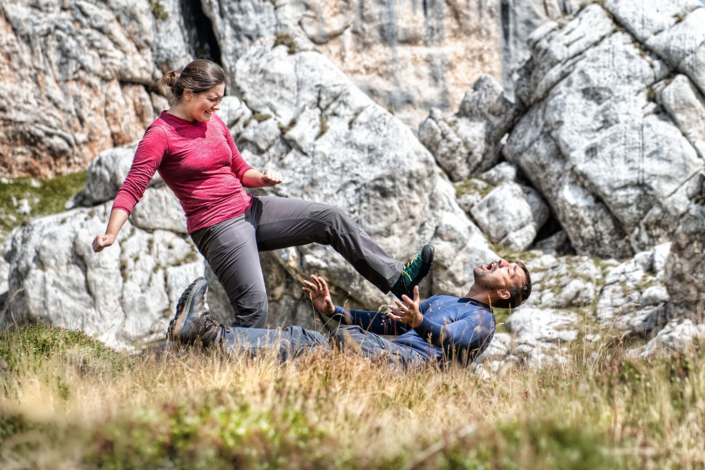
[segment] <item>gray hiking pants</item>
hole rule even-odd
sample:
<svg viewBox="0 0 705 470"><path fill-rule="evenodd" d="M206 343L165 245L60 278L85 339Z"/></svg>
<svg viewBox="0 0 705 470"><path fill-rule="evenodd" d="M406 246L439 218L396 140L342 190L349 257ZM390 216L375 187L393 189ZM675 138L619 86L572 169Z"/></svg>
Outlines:
<svg viewBox="0 0 705 470"><path fill-rule="evenodd" d="M268 300L258 252L314 243L331 246L347 260L360 274L383 292L389 292L400 276L404 265L388 255L348 216L337 208L317 203L295 199L268 196L264 197L254 197L251 208L244 214L194 232L191 237L201 253L207 260L227 294L236 316L233 326L261 328L265 327L268 310Z"/></svg>
<svg viewBox="0 0 705 470"><path fill-rule="evenodd" d="M410 347L394 343L380 336L353 325L344 325L336 328L329 338L315 331L296 326L283 329L231 328L223 334L223 350L232 355L246 354L255 357L265 352L270 351L276 354L280 361L284 361L319 350L327 350L333 347L378 362L384 362L393 367L410 368L421 366L428 363L429 359Z"/></svg>

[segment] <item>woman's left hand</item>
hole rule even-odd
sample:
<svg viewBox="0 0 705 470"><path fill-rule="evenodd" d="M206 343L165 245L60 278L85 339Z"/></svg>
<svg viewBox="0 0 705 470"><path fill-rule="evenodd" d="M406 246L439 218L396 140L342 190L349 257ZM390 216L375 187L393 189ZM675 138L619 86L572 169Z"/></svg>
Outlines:
<svg viewBox="0 0 705 470"><path fill-rule="evenodd" d="M264 172L261 179L263 186L268 187L274 186L282 182L282 178L281 174L273 170L269 169Z"/></svg>

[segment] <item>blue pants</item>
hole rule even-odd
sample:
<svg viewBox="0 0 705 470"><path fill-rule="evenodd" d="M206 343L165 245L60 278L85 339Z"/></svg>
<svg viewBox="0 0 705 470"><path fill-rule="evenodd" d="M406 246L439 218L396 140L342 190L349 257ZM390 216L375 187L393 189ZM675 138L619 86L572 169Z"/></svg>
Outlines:
<svg viewBox="0 0 705 470"><path fill-rule="evenodd" d="M392 366L404 368L417 367L427 363L429 359L412 348L394 343L373 333L368 332L357 326L340 326L335 329L329 338L315 331L294 326L280 330L232 327L224 333L223 342L223 347L226 352L235 355L244 355L256 356L261 353L276 350L279 360L284 361L318 350L328 350L335 348L378 362L386 362Z"/></svg>

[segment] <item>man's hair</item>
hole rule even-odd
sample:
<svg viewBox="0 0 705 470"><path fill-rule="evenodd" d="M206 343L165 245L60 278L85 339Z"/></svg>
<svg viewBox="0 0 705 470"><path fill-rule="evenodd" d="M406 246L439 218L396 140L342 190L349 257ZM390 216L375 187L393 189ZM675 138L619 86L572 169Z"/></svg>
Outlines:
<svg viewBox="0 0 705 470"><path fill-rule="evenodd" d="M531 279L529 271L523 262L518 261L514 261L515 264L522 269L524 276L523 282L515 282L510 289L510 297L506 299L498 299L493 303L492 307L508 309L506 308L516 308L523 304L529 297L531 295L532 287Z"/></svg>

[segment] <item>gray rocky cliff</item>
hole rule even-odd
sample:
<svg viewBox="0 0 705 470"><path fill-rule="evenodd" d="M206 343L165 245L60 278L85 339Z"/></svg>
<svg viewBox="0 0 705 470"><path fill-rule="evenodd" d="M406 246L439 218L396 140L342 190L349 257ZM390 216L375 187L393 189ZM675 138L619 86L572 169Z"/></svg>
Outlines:
<svg viewBox="0 0 705 470"><path fill-rule="evenodd" d="M132 2L117 0L52 0L48 1L8 0L0 8L0 69L5 92L0 101L0 170L4 175L48 177L82 169L103 150L138 140L146 128L168 104L155 88L157 80L169 69L178 69L197 56L219 61L234 80L235 64L259 37L277 34L279 41L306 51L315 48L327 56L380 105L393 112L414 129L431 106L447 111L458 105L465 89L483 72L501 75L499 25L496 8L493 2L402 2L364 2L349 0L335 4L314 0L246 0L183 2L176 0L139 0Z"/></svg>
<svg viewBox="0 0 705 470"><path fill-rule="evenodd" d="M312 51L293 53L284 45L275 46L275 37L258 39L237 63L236 85L244 100L226 96L220 114L233 133L246 160L259 168L274 168L284 175L284 183L268 192L284 197L298 197L334 205L351 215L386 251L402 261L412 258L425 242L436 246L436 260L424 293L464 294L472 283L472 268L496 257L483 236L455 201L454 188L407 126L371 100L323 55ZM208 305L216 316L229 324L233 314L220 286L185 233L185 220L178 201L158 177L154 178L114 246L95 254L90 246L93 237L104 231L111 202L127 173L136 146L130 145L105 151L89 166L89 181L73 203L88 206L33 221L14 230L5 242L5 260L10 264L9 289L13 297L2 325L33 320L82 330L119 347L158 338L163 333L179 293L195 276L204 275L210 282ZM390 301L364 280L330 247L311 245L261 254L270 301L269 327L293 324L321 328L308 300L301 295L301 280L316 272L328 279L337 302L375 310Z"/></svg>
<svg viewBox="0 0 705 470"><path fill-rule="evenodd" d="M178 47L178 37L169 29L164 29L155 18L148 0L99 2L77 1L72 0L32 2L23 0L8 0L0 8L0 67L4 92L0 98L0 148L2 172L7 175L31 175L45 177L82 169L102 150L131 142L139 138L164 105L164 99L150 92L150 87L162 75L155 63L165 61L177 64L167 57L182 56L184 47Z"/></svg>

